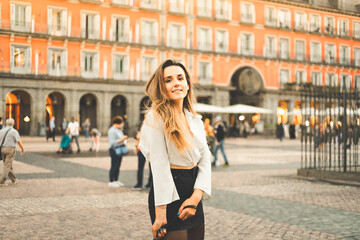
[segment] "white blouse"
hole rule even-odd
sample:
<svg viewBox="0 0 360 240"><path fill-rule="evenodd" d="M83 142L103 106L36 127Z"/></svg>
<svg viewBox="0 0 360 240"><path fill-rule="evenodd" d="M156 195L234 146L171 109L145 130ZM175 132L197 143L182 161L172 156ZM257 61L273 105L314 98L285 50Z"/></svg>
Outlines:
<svg viewBox="0 0 360 240"><path fill-rule="evenodd" d="M203 201L209 198L211 194L211 162L210 160L211 154L208 147L203 123L199 115L195 116L185 109L185 115L187 119L190 129L193 134L193 142L195 147L190 149L186 149L184 153L181 153L170 139L165 135L163 122L161 118L155 118L153 110L150 110L147 114L142 127L139 148L146 158L146 159L150 161L153 180L155 202L155 206L167 204L179 200L179 196L171 174L170 165L184 166L185 167L196 165L198 166L198 173L194 187L203 191Z"/></svg>

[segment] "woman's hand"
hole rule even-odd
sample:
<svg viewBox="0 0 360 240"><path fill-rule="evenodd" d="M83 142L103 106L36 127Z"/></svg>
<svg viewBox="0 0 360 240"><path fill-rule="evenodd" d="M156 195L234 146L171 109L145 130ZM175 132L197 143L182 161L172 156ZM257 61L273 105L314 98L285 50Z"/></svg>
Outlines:
<svg viewBox="0 0 360 240"><path fill-rule="evenodd" d="M179 215L178 217L184 221L185 220L195 215L196 211L196 209L192 208L188 208L184 209L185 205L186 206L192 205L197 206L201 199L203 194L203 191L199 189L194 189L194 191L191 197L184 201L182 205L180 206L179 211Z"/></svg>
<svg viewBox="0 0 360 240"><path fill-rule="evenodd" d="M166 223L167 225L166 211L166 207L165 209L159 208L155 208L155 212L156 218L154 223L152 226L152 232L154 239L159 239L164 238L167 232L166 229L162 229L162 225L163 227ZM159 230L159 234L158 232Z"/></svg>

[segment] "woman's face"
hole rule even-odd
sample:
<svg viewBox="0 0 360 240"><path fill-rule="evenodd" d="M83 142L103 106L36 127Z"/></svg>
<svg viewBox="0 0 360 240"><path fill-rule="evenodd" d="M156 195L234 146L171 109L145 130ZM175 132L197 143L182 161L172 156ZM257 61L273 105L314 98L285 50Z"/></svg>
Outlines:
<svg viewBox="0 0 360 240"><path fill-rule="evenodd" d="M181 100L185 98L188 92L189 87L185 74L184 70L181 67L177 66L169 66L164 69L164 78L166 90L167 94L170 99L171 100L175 101L177 100Z"/></svg>

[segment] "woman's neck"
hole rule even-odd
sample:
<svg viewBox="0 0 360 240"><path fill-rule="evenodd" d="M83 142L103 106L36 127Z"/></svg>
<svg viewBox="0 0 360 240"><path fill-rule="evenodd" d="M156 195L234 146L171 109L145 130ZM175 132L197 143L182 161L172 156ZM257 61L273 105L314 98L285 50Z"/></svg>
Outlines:
<svg viewBox="0 0 360 240"><path fill-rule="evenodd" d="M181 101L174 101L174 105L173 105L176 112L180 113L179 114L183 113L183 100L179 100Z"/></svg>

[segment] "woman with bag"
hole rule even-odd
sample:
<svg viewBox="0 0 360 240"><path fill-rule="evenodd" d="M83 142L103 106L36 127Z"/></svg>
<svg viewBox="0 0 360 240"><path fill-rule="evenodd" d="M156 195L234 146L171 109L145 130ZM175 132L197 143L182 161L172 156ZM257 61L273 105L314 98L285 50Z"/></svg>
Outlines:
<svg viewBox="0 0 360 240"><path fill-rule="evenodd" d="M151 77L146 86L146 93L150 98L152 105L150 110L146 115L141 131L140 148L146 159L150 161L153 181L149 194L149 211L152 223L152 232L154 239L160 239L166 236L166 239L173 240L179 239L183 240L192 239L200 240L204 238L204 216L202 200L210 198L211 192L211 165L210 160L211 154L207 145L203 123L200 116L195 114L193 107L193 90L189 72L183 64L170 60L163 62Z"/></svg>
<svg viewBox="0 0 360 240"><path fill-rule="evenodd" d="M110 170L109 175L110 180L108 186L111 187L117 187L123 186L125 185L118 180L119 174L122 158L126 153L127 148L126 147L125 142L128 138L128 136L124 135L122 129L124 125L123 117L117 116L112 119L112 127L108 131L109 152L111 159L111 166Z"/></svg>

